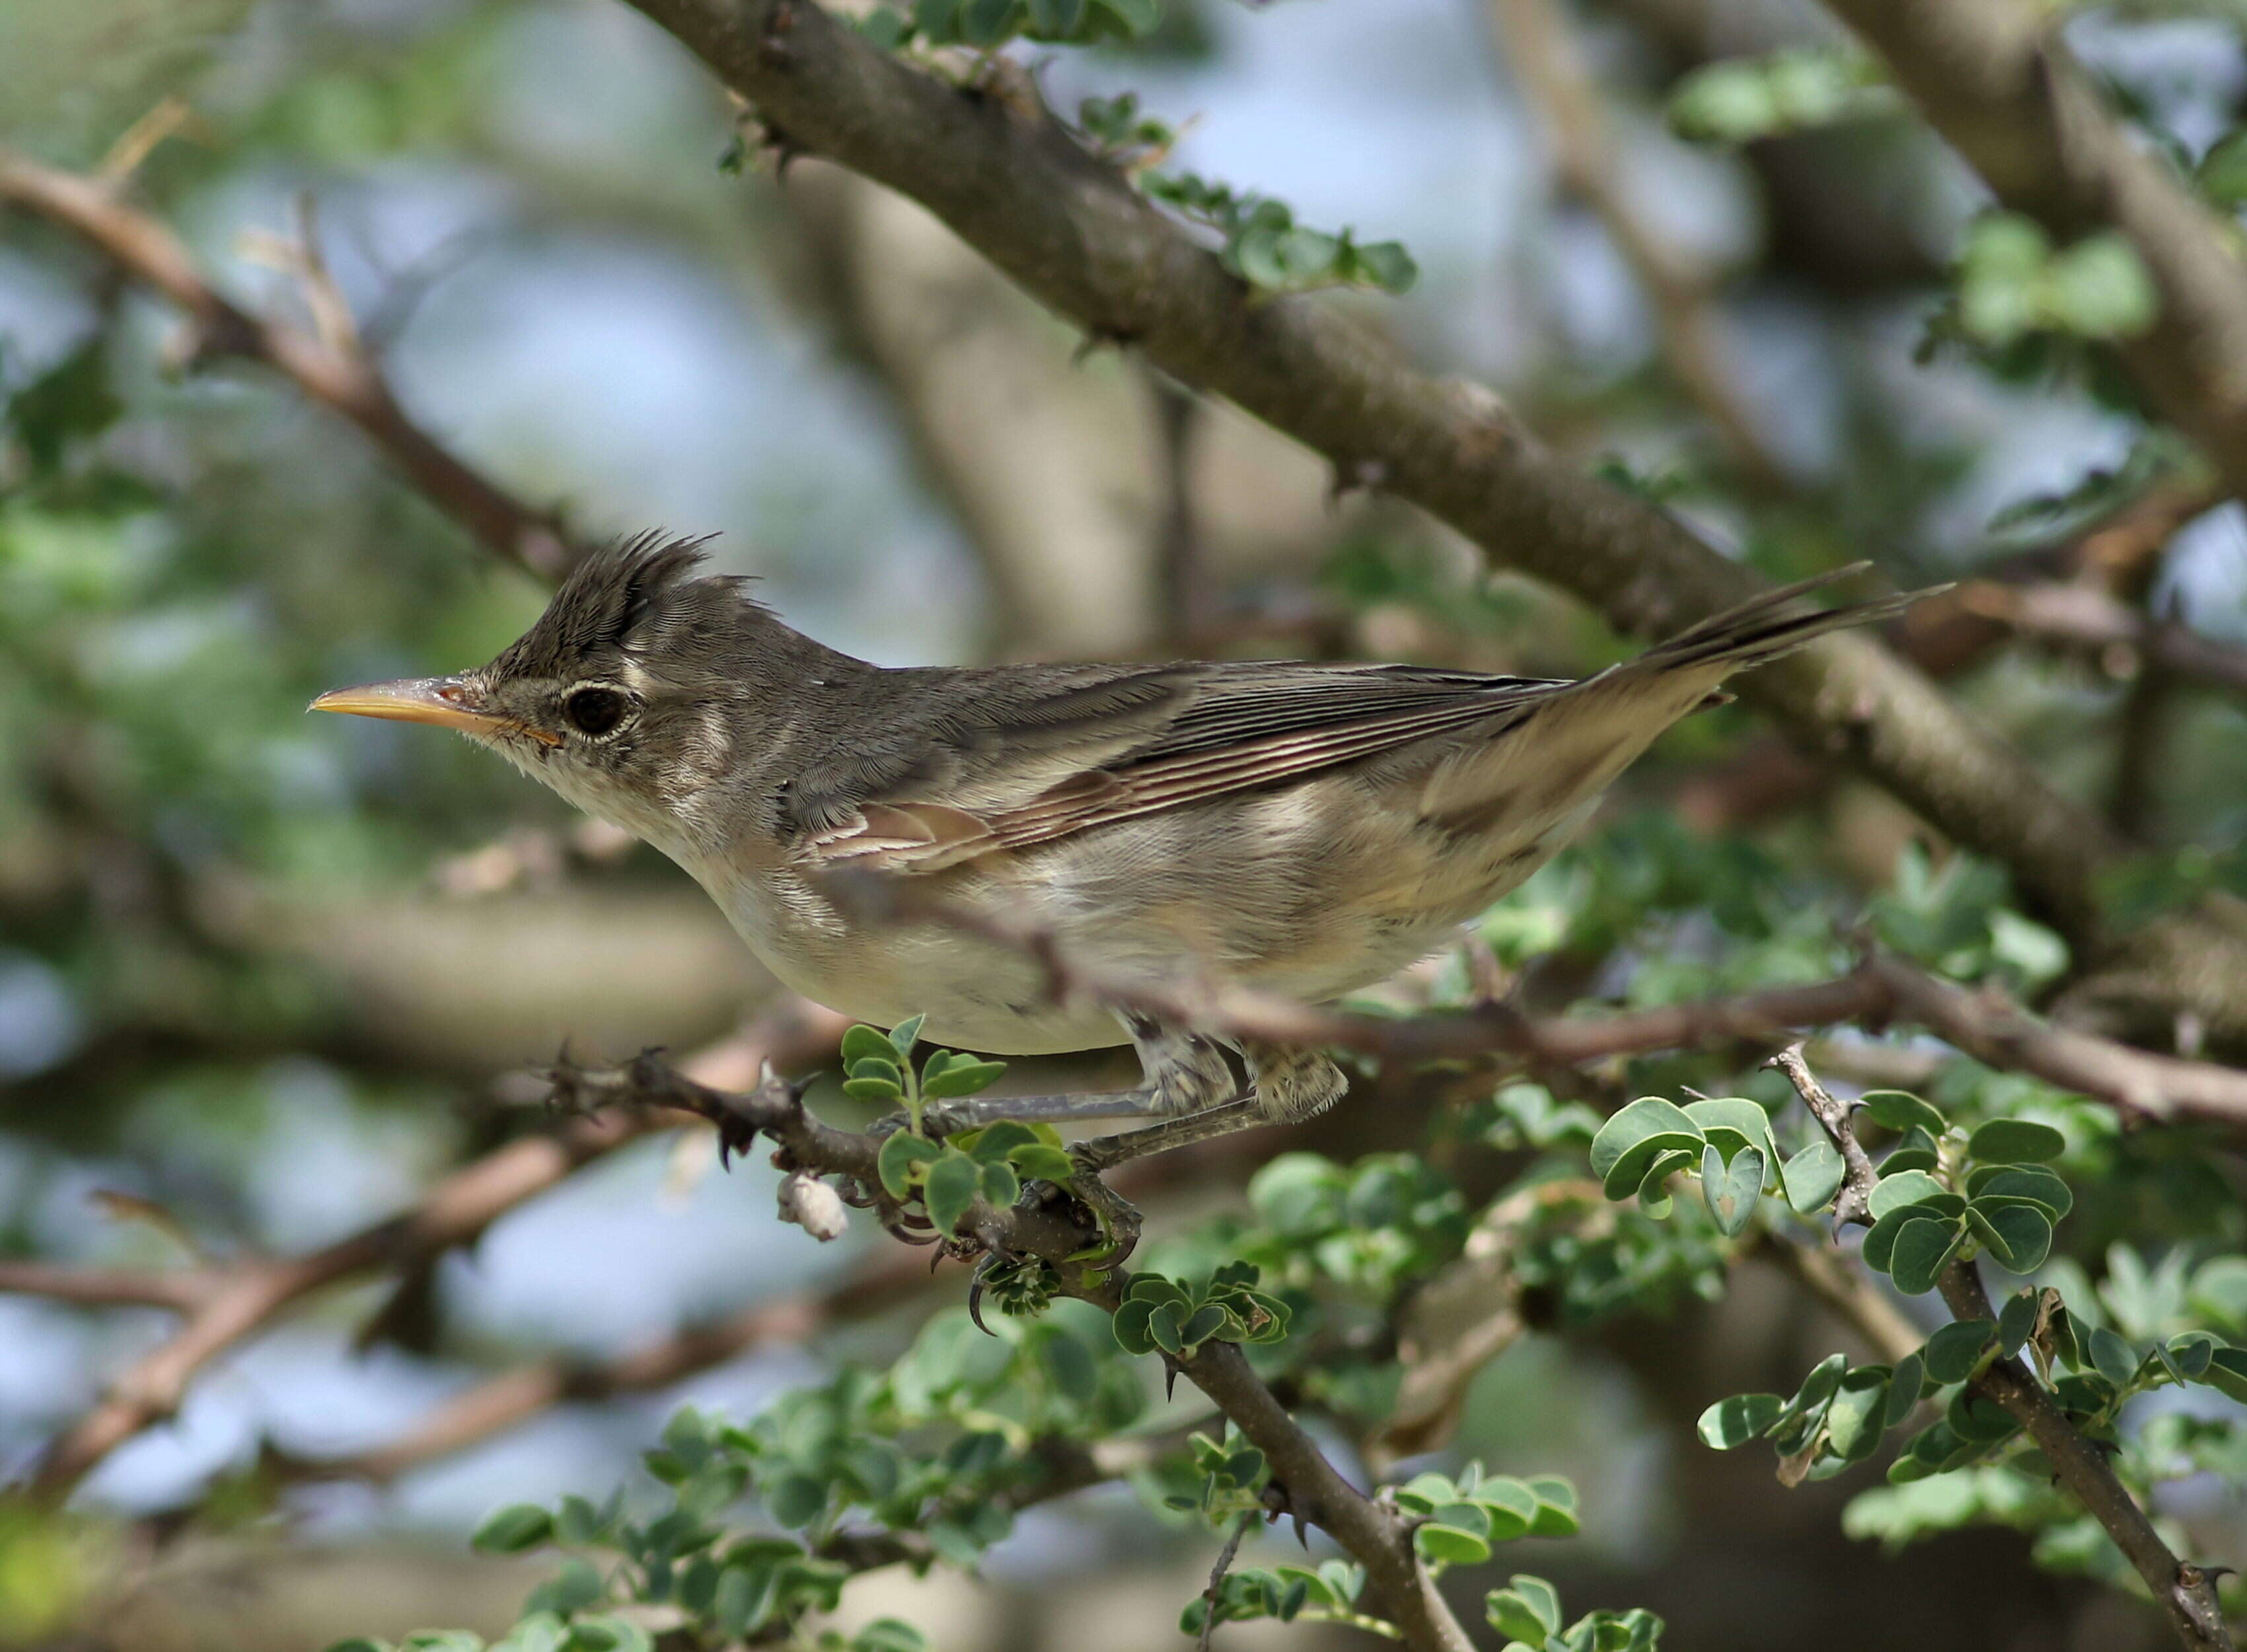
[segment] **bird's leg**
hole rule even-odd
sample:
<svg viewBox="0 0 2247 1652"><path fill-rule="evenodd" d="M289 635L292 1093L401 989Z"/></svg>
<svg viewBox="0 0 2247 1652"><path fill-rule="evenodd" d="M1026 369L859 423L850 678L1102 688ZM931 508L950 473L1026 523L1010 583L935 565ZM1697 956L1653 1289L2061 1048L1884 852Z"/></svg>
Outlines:
<svg viewBox="0 0 2247 1652"><path fill-rule="evenodd" d="M1095 1174L1132 1159L1272 1123L1256 1097L1246 1096L1194 1114L1167 1119L1143 1128L1090 1139L1074 1145L1069 1150L1082 1167Z"/></svg>
<svg viewBox="0 0 2247 1652"><path fill-rule="evenodd" d="M980 1128L1002 1120L1035 1123L1143 1116L1158 1111L1158 1095L1152 1086L1143 1086L1130 1091L941 1101L930 1103L923 1114L925 1123L932 1134L947 1135Z"/></svg>
<svg viewBox="0 0 2247 1652"><path fill-rule="evenodd" d="M1144 1110L1163 1116L1198 1114L1238 1097L1242 1089L1225 1056L1224 1048L1212 1039L1128 1012L1119 1014L1141 1062L1153 1103Z"/></svg>

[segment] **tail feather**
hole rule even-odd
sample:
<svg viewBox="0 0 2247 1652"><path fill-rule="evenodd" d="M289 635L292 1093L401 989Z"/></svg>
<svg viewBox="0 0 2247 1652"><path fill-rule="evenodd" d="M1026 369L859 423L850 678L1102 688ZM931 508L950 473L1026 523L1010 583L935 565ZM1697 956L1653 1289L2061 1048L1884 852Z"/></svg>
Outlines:
<svg viewBox="0 0 2247 1652"><path fill-rule="evenodd" d="M1796 600L1812 591L1862 571L1871 564L1861 562L1757 595L1731 609L1699 622L1650 649L1632 664L1666 672L1698 666L1719 666L1725 673L1766 664L1832 631L1883 621L1902 612L1921 599L1950 588L1943 584L1828 609L1798 608Z"/></svg>

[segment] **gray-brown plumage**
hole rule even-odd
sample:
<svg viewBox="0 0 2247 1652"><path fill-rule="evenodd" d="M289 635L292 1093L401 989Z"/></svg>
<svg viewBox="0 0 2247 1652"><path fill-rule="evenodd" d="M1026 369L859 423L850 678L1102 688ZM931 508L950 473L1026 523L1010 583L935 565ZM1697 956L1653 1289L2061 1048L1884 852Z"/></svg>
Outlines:
<svg viewBox="0 0 2247 1652"><path fill-rule="evenodd" d="M697 577L695 545L648 536L597 553L574 571L533 629L488 666L456 677L337 692L316 707L457 726L582 808L649 841L696 877L775 975L814 1000L881 1025L925 1012L927 1037L983 1052L1037 1054L1134 1041L1147 1071L1146 1110L1187 1111L1227 1097L1233 1084L1219 1049L1187 1029L1120 1020L1096 1006L1051 1002L1040 966L1010 949L933 924L871 925L838 902L823 874L846 866L912 878L942 901L1028 918L1054 932L1063 951L1161 980L1202 971L1316 1003L1369 983L1424 955L1560 849L1622 768L1733 672L1768 661L1829 631L1884 618L1915 599L1900 596L1820 611L1799 600L1824 578L1765 594L1588 679L1559 682L1410 666L1253 662L882 669L793 631L730 577ZM1303 1117L1340 1096L1343 1076L1323 1058L1244 1049L1266 1116Z"/></svg>

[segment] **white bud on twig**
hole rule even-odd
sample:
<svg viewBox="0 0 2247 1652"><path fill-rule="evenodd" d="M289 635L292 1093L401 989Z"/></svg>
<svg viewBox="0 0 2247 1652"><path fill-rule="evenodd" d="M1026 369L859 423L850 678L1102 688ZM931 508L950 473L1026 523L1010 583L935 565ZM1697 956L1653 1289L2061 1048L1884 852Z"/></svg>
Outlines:
<svg viewBox="0 0 2247 1652"><path fill-rule="evenodd" d="M836 1239L847 1230L849 1219L843 1202L836 1190L809 1173L800 1171L789 1173L782 1182L777 1194L780 1219L798 1225L823 1243Z"/></svg>

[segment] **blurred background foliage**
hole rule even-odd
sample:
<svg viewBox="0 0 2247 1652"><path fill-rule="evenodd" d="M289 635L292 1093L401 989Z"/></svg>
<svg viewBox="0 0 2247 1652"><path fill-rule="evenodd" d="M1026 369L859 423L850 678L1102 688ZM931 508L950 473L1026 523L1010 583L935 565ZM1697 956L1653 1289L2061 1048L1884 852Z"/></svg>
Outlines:
<svg viewBox="0 0 2247 1652"><path fill-rule="evenodd" d="M915 207L807 160L778 188L729 141L734 112L672 42L610 0L0 0L0 141L86 170L167 98L188 113L137 167L136 195L246 308L305 320L304 286L272 255L304 226L415 421L587 539L653 525L721 535L714 553L804 630L886 663L1235 651L1579 673L1626 652L1592 620L1377 494L1330 495L1323 465L1035 310ZM157 1265L317 1246L409 1204L441 1172L547 1124L501 1077L557 1048L697 1048L755 1015L772 987L683 877L458 742L301 714L323 687L482 660L539 611L541 587L497 563L341 423L259 369L187 370L180 317L59 229L16 211L0 236L0 1249L60 1261ZM2100 343L2143 322L2127 249L2053 249L2001 215L1813 9L1785 0L1604 0L1559 10L1502 0L1173 1L1150 39L1027 55L1057 109L1133 92L1166 166L1286 203L1291 221L1410 249L1410 291L1332 294L1425 362L1490 382L1534 429L1783 578L1867 555L1897 584L1967 576L2084 579L2134 610L2247 645L2243 521L2120 387ZM491 1505L618 1483L680 1400L742 1417L851 1362L883 1367L960 1291L953 1270L843 1326L769 1341L646 1394L561 1406L385 1480L293 1481L259 1464L368 1451L483 1376L543 1357L608 1360L686 1327L830 1287L874 1255L773 1225L762 1164L713 1176L696 1137L655 1137L603 1159L407 1282L334 1291L226 1352L167 1421L106 1457L65 1517L0 1509L0 1642L126 1648L291 1647L429 1621L505 1625L531 1576L457 1541ZM1690 1423L1721 1393L1793 1384L1841 1333L1777 1270L1724 1264L1711 1229L1614 1240L1595 1268L1559 1238L1524 1262L1526 1335L1463 1395L1456 1449L1511 1473L1567 1472L1582 1492L1586 1537L1547 1565L1569 1597L1654 1606L1677 1648L2137 1646L2151 1619L2089 1583L2033 1570L2022 1534L1977 1527L1896 1559L1841 1531L1854 1480L1782 1491L1763 1464L1704 1451ZM1492 968L1533 1007L1658 1002L1832 974L1864 931L1953 978L2044 993L2071 960L1995 868L1953 852L1884 795L1809 771L1735 707L1685 725L1629 778L1587 841L1489 915L1478 950L1417 971L1383 1002L1458 1002ZM2241 698L2140 657L1999 626L1948 665L1955 693L2137 843L2126 904L2233 882L2247 782ZM1637 1061L1570 1096L1381 1074L1301 1142L1339 1164L1421 1149L1457 1187L1435 1225L1367 1221L1298 1280L1389 1300L1462 1244L1469 1212L1591 1133L1553 1109L1688 1084L1781 1102L1777 1079L1704 1055ZM2063 1117L2078 1201L2056 1260L2087 1304L2130 1270L2203 1264L2242 1245L2237 1164L2188 1131L2118 1135L2106 1114L1917 1044L1857 1041L1830 1053L1837 1081L1921 1084L1958 1115ZM1106 1497L1022 1518L974 1582L880 1578L851 1590L850 1622L899 1612L946 1648L1145 1646L1200 1585L1206 1546ZM2141 125L2230 203L2247 62L2235 12L2179 4L2084 10L2069 36ZM0 1297L0 1463L23 1469L169 1317ZM1292 1266L1241 1191L1263 1145L1200 1156L1146 1194L1151 1224ZM2247 1562L2236 1444L2202 1444L2161 1494L2202 1559ZM1551 25L1599 92L1607 183L1554 136L1555 58ZM1346 1362L1320 1377L1338 1430L1390 1403ZM1091 1062L1015 1071L1028 1089L1100 1076ZM2237 1293L2184 1312L2238 1335Z"/></svg>

